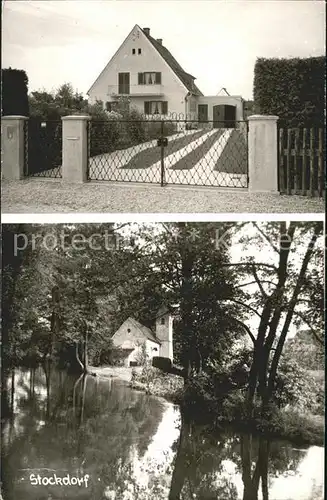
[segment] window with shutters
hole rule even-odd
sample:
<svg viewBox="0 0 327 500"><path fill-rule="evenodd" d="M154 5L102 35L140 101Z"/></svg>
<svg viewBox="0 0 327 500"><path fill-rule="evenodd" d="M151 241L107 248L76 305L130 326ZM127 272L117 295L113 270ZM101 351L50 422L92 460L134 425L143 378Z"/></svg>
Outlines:
<svg viewBox="0 0 327 500"><path fill-rule="evenodd" d="M157 114L162 115L166 115L168 112L168 102L166 101L145 101L144 106L144 113L147 115L155 115Z"/></svg>
<svg viewBox="0 0 327 500"><path fill-rule="evenodd" d="M143 73L139 73L138 76L138 84L141 85L161 84L161 72L145 72Z"/></svg>

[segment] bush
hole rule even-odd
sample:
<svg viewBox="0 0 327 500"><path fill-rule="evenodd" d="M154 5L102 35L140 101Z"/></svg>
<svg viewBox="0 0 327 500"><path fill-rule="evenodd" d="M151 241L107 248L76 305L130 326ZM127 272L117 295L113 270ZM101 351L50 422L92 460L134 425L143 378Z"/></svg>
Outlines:
<svg viewBox="0 0 327 500"><path fill-rule="evenodd" d="M324 439L324 419L311 415L310 413L304 414L296 408L290 408L273 412L270 421L261 424L263 431L289 440L301 444L323 445Z"/></svg>
<svg viewBox="0 0 327 500"><path fill-rule="evenodd" d="M23 70L9 68L9 69L2 69L2 116L9 115L16 115L29 116L28 89L28 78L26 72Z"/></svg>
<svg viewBox="0 0 327 500"><path fill-rule="evenodd" d="M164 121L163 124L159 121L153 121L145 118L137 109L128 107L125 99L118 99L118 104L115 111L107 112L103 110L103 103L99 102L88 108L88 113L92 116L91 127L91 135L90 152L91 156L108 153L118 150L124 149L156 139L162 136L170 136L176 132L176 123Z"/></svg>
<svg viewBox="0 0 327 500"><path fill-rule="evenodd" d="M279 116L279 126L284 127L324 127L325 119L324 115L325 105L325 58L322 56L303 59L297 58L287 59L267 58L258 58L255 65L254 74L254 103L259 113Z"/></svg>
<svg viewBox="0 0 327 500"><path fill-rule="evenodd" d="M300 410L308 411L314 414L324 415L324 380L313 374L316 372L310 372L300 367L297 360L293 358L292 352L287 352L282 357L276 380L276 388L274 402L280 407L284 407L290 405L296 406Z"/></svg>
<svg viewBox="0 0 327 500"><path fill-rule="evenodd" d="M165 398L178 404L182 398L184 382L182 378L175 375L165 374L158 369L153 367L149 364L145 364L140 373L133 369L131 387L147 391L150 394Z"/></svg>

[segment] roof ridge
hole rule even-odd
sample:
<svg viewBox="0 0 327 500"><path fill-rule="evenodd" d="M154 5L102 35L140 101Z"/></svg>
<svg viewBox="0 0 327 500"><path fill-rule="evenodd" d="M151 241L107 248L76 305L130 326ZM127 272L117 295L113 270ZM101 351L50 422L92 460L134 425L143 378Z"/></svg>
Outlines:
<svg viewBox="0 0 327 500"><path fill-rule="evenodd" d="M161 43L157 42L157 40L149 34L149 35L141 28L140 28L143 34L145 35L168 65L177 76L187 89L189 92L198 95L203 95L203 94L194 82L195 78L190 73L186 72L174 57L171 53L168 48Z"/></svg>
<svg viewBox="0 0 327 500"><path fill-rule="evenodd" d="M145 325L144 325L137 320L131 316L128 319L133 321L136 327L138 327L144 335L147 331L148 333L148 334L151 338L148 340L154 340L160 343L160 342L156 335L150 328ZM143 331L146 330L146 332Z"/></svg>

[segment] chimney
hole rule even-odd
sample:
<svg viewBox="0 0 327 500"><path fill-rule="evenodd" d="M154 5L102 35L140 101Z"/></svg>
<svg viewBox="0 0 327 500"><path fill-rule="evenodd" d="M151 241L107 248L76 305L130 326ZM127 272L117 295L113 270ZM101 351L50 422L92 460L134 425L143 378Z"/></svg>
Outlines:
<svg viewBox="0 0 327 500"><path fill-rule="evenodd" d="M157 39L156 41L161 45L162 45L163 39Z"/></svg>
<svg viewBox="0 0 327 500"><path fill-rule="evenodd" d="M150 28L143 28L144 33L148 36L150 36Z"/></svg>

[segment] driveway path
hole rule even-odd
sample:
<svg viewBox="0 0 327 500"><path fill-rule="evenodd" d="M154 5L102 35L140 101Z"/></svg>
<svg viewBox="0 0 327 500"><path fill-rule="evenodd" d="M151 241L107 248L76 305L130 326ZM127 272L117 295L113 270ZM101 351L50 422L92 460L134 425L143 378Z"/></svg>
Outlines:
<svg viewBox="0 0 327 500"><path fill-rule="evenodd" d="M82 184L65 184L59 179L28 179L21 181L10 182L2 181L2 213L90 213L228 213L324 213L324 200L306 197L268 194L251 194L246 189L238 188L233 189L209 187L173 186L164 187L148 184L93 182Z"/></svg>

